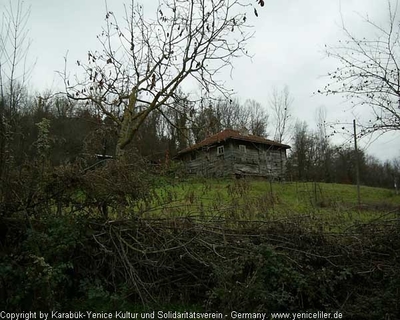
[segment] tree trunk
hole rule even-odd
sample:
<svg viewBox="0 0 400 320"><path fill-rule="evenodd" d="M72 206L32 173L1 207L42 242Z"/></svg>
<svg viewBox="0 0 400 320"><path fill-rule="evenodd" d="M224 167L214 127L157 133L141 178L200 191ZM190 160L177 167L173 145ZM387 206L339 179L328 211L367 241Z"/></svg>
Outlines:
<svg viewBox="0 0 400 320"><path fill-rule="evenodd" d="M155 103L153 103L145 109L134 115L134 102L125 110L123 120L120 125L121 125L115 153L117 159L122 159L126 157L126 148L131 142L138 131L140 127L146 119L149 114L155 109ZM134 101L133 97L131 101Z"/></svg>
<svg viewBox="0 0 400 320"><path fill-rule="evenodd" d="M121 146L119 142L120 139L119 138L116 148L115 155L116 159L120 160L125 158L126 154L126 152L124 148L121 148Z"/></svg>

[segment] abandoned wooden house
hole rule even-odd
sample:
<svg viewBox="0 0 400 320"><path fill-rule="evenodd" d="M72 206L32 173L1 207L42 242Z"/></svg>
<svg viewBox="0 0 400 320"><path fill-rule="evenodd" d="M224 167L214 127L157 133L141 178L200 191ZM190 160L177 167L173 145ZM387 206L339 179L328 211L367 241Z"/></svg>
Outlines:
<svg viewBox="0 0 400 320"><path fill-rule="evenodd" d="M181 160L184 164L186 171L191 174L211 177L232 176L258 176L276 178L280 179L284 177L287 156L285 151L291 147L259 136L249 135L245 130L239 131L227 129L209 137L198 143L178 152L177 159Z"/></svg>

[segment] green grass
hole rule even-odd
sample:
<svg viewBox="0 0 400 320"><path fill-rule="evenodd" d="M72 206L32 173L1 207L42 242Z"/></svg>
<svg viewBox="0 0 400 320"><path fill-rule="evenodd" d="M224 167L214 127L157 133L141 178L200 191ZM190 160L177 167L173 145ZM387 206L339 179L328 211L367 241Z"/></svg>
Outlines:
<svg viewBox="0 0 400 320"><path fill-rule="evenodd" d="M383 219L394 219L400 207L400 195L396 195L394 190L376 188L361 186L361 206L357 202L357 186L349 185L318 183L305 183L299 182L271 183L265 180L194 179L179 182L173 181L168 185L164 185L156 190L150 202L141 202L135 206L135 211L140 213L142 217L151 218L191 217L214 221L218 219L232 223L240 221L261 222L290 220L290 221L331 232L343 231L355 225Z"/></svg>

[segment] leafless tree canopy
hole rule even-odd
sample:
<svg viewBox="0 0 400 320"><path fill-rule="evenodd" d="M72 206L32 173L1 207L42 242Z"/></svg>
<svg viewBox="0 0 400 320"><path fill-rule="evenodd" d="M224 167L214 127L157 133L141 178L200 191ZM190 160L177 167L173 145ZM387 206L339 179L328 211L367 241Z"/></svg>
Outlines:
<svg viewBox="0 0 400 320"><path fill-rule="evenodd" d="M266 111L261 104L253 99L248 99L245 103L245 110L247 110L247 123L243 123L243 126L249 129L250 132L254 135L267 137L268 131L267 133L269 116Z"/></svg>
<svg viewBox="0 0 400 320"><path fill-rule="evenodd" d="M0 34L0 94L8 110L13 113L20 104L25 94L26 87L33 68L27 61L31 41L28 36L29 31L27 27L30 15L30 7L27 8L22 0L18 0L14 2L9 1L8 5L4 9L1 19Z"/></svg>
<svg viewBox="0 0 400 320"><path fill-rule="evenodd" d="M340 66L334 71L329 74L331 81L320 93L331 94L341 94L350 100L353 107L360 107L366 112L372 109L372 115L368 122L363 124L362 135L378 131L400 130L400 116L399 112L400 96L400 27L398 15L398 4L388 3L388 18L385 25L379 25L366 16L363 20L370 31L370 36L361 38L355 36L343 23L342 27L346 38L339 41L339 45L325 48L327 55L336 59L340 62Z"/></svg>
<svg viewBox="0 0 400 320"><path fill-rule="evenodd" d="M245 7L237 0L163 0L160 4L153 18L145 17L142 6L133 2L125 8L126 14L123 25L109 9L106 14L106 25L98 39L102 45L102 52L88 52L87 62L77 61L77 64L84 70L84 77L73 82L64 74L67 93L71 98L91 102L105 115L112 119L118 127L119 139L116 152L119 157L125 148L131 141L141 124L151 112L171 102L176 91L185 79L190 78L197 80L206 94L214 92L227 93L223 83L217 81L216 76L223 68L232 67L233 58L248 54L245 48L246 42L252 35L246 22Z"/></svg>
<svg viewBox="0 0 400 320"><path fill-rule="evenodd" d="M290 93L289 87L285 86L280 92L277 88L273 88L270 98L269 103L273 117L273 121L275 126L274 140L281 143L288 140L288 134L291 129L291 106L293 102L293 98Z"/></svg>
<svg viewBox="0 0 400 320"><path fill-rule="evenodd" d="M15 137L24 135L18 131L19 123L18 125L17 114L24 107L26 107L28 98L27 91L27 84L34 66L27 62L30 43L27 25L29 20L30 12L30 8L25 7L24 1L20 0L14 1L10 0L4 9L1 16L0 35L0 180L5 179L6 167L13 163L12 150L16 145Z"/></svg>

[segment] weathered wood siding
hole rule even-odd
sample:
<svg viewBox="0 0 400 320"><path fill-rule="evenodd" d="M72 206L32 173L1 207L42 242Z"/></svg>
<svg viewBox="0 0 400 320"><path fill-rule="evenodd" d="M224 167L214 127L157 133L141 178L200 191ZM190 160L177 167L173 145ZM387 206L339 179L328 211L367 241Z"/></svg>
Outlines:
<svg viewBox="0 0 400 320"><path fill-rule="evenodd" d="M236 146L233 147L235 160L234 165L234 174L245 174L264 176L279 178L279 177L283 177L286 164L286 153L285 149L281 149L271 146L260 144L249 143L245 144L238 141L235 141Z"/></svg>
<svg viewBox="0 0 400 320"><path fill-rule="evenodd" d="M199 150L195 150L188 154L187 153L183 159L184 163L185 161L187 173L195 174L203 176L207 176L220 177L228 175L233 174L232 159L232 153L229 144L220 144L218 145L205 147ZM217 147L224 146L224 152L220 155L217 154Z"/></svg>
<svg viewBox="0 0 400 320"><path fill-rule="evenodd" d="M219 177L233 175L250 175L280 178L284 176L286 164L286 150L271 146L234 140L230 140L226 142L196 150L184 155L182 159L185 163L187 172L193 174L204 176L208 176ZM223 153L217 154L218 147L224 147Z"/></svg>

